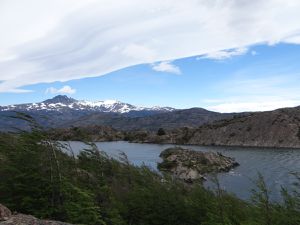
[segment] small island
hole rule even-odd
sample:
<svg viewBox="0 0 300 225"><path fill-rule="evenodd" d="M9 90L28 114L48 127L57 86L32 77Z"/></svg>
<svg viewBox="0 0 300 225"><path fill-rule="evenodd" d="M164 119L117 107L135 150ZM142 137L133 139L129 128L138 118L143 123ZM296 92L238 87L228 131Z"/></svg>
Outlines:
<svg viewBox="0 0 300 225"><path fill-rule="evenodd" d="M158 164L158 169L163 172L166 172L171 174L177 178L184 181L188 183L192 183L196 181L202 181L206 179L205 176L206 174L216 172L227 172L231 169L239 165L234 159L223 155L220 153L195 151L178 147L173 147L165 150L161 152L160 156L164 161Z"/></svg>

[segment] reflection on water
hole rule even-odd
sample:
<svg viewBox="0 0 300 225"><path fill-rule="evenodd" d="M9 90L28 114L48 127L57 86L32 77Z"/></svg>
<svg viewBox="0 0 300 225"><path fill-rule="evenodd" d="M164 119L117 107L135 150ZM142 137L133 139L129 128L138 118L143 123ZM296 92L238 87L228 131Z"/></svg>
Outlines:
<svg viewBox="0 0 300 225"><path fill-rule="evenodd" d="M256 178L258 172L263 175L268 186L271 190L271 198L274 200L280 200L280 191L282 186L289 188L291 188L295 180L294 176L289 173L292 172L300 172L300 150L294 149L282 149L260 148L232 147L217 147L195 146L182 146L198 151L207 151L220 152L225 155L235 158L240 165L227 173L220 173L218 176L222 188L244 199L249 199L251 193L251 189L254 188L253 182ZM160 152L169 147L175 146L176 145L164 144L142 144L119 141L120 142L97 142L96 144L100 150L104 151L109 155L117 158L120 152L124 152L132 163L138 166L144 164L153 168L156 169L156 164L162 160L159 157ZM75 153L77 153L86 146L81 142L73 142L69 142ZM212 188L212 183L208 181L204 184L209 188Z"/></svg>

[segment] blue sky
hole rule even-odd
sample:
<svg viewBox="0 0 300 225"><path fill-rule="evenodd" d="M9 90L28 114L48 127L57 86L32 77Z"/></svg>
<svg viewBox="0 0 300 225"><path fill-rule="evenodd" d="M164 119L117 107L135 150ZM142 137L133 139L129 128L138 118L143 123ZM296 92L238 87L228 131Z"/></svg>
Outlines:
<svg viewBox="0 0 300 225"><path fill-rule="evenodd" d="M300 33L300 1L296 0L184 0L163 1L159 0L30 0L23 1L14 0L1 0L0 8L0 105L42 101L58 94L66 94L77 99L95 100L115 99L137 105L146 106L160 105L179 108L200 107L221 112L257 111L300 105L299 77Z"/></svg>
<svg viewBox="0 0 300 225"><path fill-rule="evenodd" d="M78 79L65 82L45 83L23 87L34 91L27 93L0 93L0 105L30 102L38 102L60 93L45 92L50 87L60 89L64 86L69 86L76 92L68 95L74 98L91 100L114 99L138 105L153 106L153 105L168 106L179 108L202 107L217 111L243 111L251 108L266 109L300 104L300 66L299 62L300 46L291 44L278 44L274 45L261 45L253 46L238 55L228 56L224 58L190 57L169 62L176 70L157 71L153 69L154 64L144 64L130 67L99 77Z"/></svg>

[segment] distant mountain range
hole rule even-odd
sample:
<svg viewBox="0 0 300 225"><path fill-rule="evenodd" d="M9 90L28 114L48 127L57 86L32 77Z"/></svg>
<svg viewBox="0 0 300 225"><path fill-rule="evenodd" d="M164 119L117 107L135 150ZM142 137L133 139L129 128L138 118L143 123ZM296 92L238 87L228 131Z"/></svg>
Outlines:
<svg viewBox="0 0 300 225"><path fill-rule="evenodd" d="M229 113L219 113L210 111L200 108L185 109L181 110L168 107L141 107L113 100L100 101L94 102L77 100L63 95L59 95L55 97L39 103L33 103L3 106L0 107L0 130L4 131L16 129L29 129L28 124L23 121L10 118L18 112L25 113L33 117L39 123L46 128L64 128L74 126L83 127L81 126L100 125L110 126L116 129L123 130L156 130L161 127L168 129L178 128L184 126L195 127L218 120L232 117L237 114Z"/></svg>
<svg viewBox="0 0 300 225"><path fill-rule="evenodd" d="M135 142L168 143L183 144L210 145L276 147L285 147L300 148L300 107L278 109L273 111L245 113L221 113L209 111L202 108L180 109L176 109L169 107L140 107L129 104L111 100L94 102L84 101L80 101L64 96L59 95L51 99L46 100L40 103L34 103L6 106L0 107L0 131L15 131L19 129L26 130L31 129L26 121L13 118L19 113L24 113L32 117L45 128L55 128L53 134L56 139L76 139L80 140L84 135L93 140L129 140ZM162 127L165 131L165 135L158 135L157 130Z"/></svg>
<svg viewBox="0 0 300 225"><path fill-rule="evenodd" d="M33 103L23 104L4 106L0 106L0 111L21 111L25 112L42 111L60 111L60 112L73 110L78 111L101 112L115 113L119 113L123 114L135 111L152 113L159 112L159 113L164 112L168 112L176 110L170 107L159 107L157 106L149 108L145 107L140 107L114 100L96 101L94 102L82 100L78 100L68 97L64 95L59 95L55 97L44 101L39 103Z"/></svg>

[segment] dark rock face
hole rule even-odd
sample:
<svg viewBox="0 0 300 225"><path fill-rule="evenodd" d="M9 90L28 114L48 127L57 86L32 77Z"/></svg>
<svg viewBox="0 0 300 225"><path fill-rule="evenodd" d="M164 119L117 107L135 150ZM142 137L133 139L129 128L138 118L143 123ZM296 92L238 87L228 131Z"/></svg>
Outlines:
<svg viewBox="0 0 300 225"><path fill-rule="evenodd" d="M1 204L0 205L0 225L72 225L67 223L57 221L45 220L40 220L30 215L18 214L12 215L10 210Z"/></svg>
<svg viewBox="0 0 300 225"><path fill-rule="evenodd" d="M177 178L185 181L186 182L192 183L193 181L205 179L205 174L216 172L226 172L234 167L239 165L233 158L227 157L219 153L207 152L201 152L185 149L178 147L173 148L169 148L163 151L160 156L164 161L158 165L159 170L169 172Z"/></svg>

